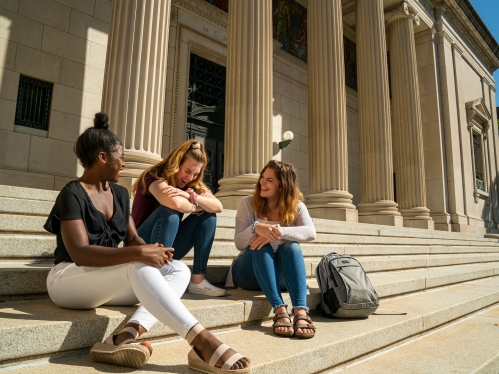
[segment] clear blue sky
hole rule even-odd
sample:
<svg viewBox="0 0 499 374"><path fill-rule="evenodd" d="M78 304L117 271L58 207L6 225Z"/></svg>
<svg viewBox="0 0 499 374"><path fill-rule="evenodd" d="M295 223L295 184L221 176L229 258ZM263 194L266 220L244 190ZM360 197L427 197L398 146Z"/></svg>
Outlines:
<svg viewBox="0 0 499 374"><path fill-rule="evenodd" d="M498 43L499 41L499 0L469 0L486 25ZM494 73L495 85L496 89L499 91L499 69ZM499 92L496 92L496 106L499 106Z"/></svg>

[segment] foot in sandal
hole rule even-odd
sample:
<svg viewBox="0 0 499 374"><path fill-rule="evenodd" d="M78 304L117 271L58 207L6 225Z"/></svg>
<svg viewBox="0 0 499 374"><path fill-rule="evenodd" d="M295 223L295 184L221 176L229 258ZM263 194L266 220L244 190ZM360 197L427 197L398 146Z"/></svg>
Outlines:
<svg viewBox="0 0 499 374"><path fill-rule="evenodd" d="M188 366L192 369L208 373L249 373L251 370L250 364L251 360L243 356L221 342L211 333L198 323L190 330L186 337L189 344L193 346L192 350L188 353Z"/></svg>
<svg viewBox="0 0 499 374"><path fill-rule="evenodd" d="M131 324L126 327L117 335L112 335L108 337L104 343L99 342L94 345L90 352L91 358L96 362L128 367L135 368L139 368L145 364L152 354L152 350L150 342L143 342L139 344L135 340L139 335L141 329L145 331L140 325Z"/></svg>
<svg viewBox="0 0 499 374"><path fill-rule="evenodd" d="M305 309L295 309L294 312L293 324L295 332L295 336L298 338L305 339L311 338L315 336L315 331L316 329L313 323Z"/></svg>
<svg viewBox="0 0 499 374"><path fill-rule="evenodd" d="M274 322L272 326L273 328L273 333L278 336L290 337L294 335L294 329L289 314L288 314L285 306L280 306L275 309L275 314L273 320Z"/></svg>

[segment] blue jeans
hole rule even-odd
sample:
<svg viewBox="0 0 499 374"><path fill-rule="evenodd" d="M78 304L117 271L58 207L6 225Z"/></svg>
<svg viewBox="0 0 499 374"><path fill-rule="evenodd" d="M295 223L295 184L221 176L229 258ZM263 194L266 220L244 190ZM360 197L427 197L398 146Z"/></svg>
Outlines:
<svg viewBox="0 0 499 374"><path fill-rule="evenodd" d="M262 290L275 311L278 306L288 306L283 302L281 291L288 290L294 308L303 308L308 312L306 301L306 294L307 290L306 279L306 271L301 248L297 242L287 241L279 245L275 253L271 245L267 244L259 250L252 250L248 247L241 256L234 262L232 270L233 278L236 284L243 289L248 290L258 291Z"/></svg>
<svg viewBox="0 0 499 374"><path fill-rule="evenodd" d="M188 217L181 221L179 212L161 205L143 222L137 230L140 237L148 244L159 243L166 247L174 247L173 258L180 261L194 246L194 253L193 274L206 274L208 260L214 239L216 227L216 213L203 212L201 215L191 214Z"/></svg>

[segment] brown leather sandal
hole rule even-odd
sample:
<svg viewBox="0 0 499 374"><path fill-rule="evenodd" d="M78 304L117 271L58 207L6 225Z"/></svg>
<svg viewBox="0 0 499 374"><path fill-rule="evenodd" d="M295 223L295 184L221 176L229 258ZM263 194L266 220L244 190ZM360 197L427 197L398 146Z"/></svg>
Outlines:
<svg viewBox="0 0 499 374"><path fill-rule="evenodd" d="M307 339L311 338L315 336L315 331L316 329L312 322L312 321L308 315L309 314L299 314L294 316L293 322L293 326L295 333L295 337L303 339ZM312 333L308 333L298 332L298 329L309 329L314 331ZM306 322L301 322L301 321L305 321Z"/></svg>
<svg viewBox="0 0 499 374"><path fill-rule="evenodd" d="M277 328L282 327L293 327L293 325L291 322L291 318L287 312L283 312L283 313L276 314L273 319L274 322L272 326L273 328L273 333L278 336L283 336L290 337L294 335L294 331L283 332L281 331L276 330ZM287 322L277 321L281 318L287 318L290 322Z"/></svg>

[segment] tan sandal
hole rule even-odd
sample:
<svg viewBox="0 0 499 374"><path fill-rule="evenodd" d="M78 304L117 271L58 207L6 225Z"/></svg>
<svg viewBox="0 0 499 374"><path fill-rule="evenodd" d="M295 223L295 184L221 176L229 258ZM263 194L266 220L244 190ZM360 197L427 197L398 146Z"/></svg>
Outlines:
<svg viewBox="0 0 499 374"><path fill-rule="evenodd" d="M140 368L147 362L150 357L150 350L145 346L135 342L135 339L128 339L124 341L119 345L115 345L114 341L115 335L110 335L105 341L104 343L99 342L94 344L90 351L90 357L96 362L127 367L134 368ZM139 334L135 328L131 327L126 327L121 331L131 332L136 339Z"/></svg>
<svg viewBox="0 0 499 374"><path fill-rule="evenodd" d="M295 330L295 335L297 338L306 339L313 338L315 335L315 331L316 329L312 322L312 321L308 315L309 314L299 314L294 316L293 322L294 332ZM312 333L308 333L298 332L298 329L309 329L314 331ZM304 321L306 322L301 322Z"/></svg>
<svg viewBox="0 0 499 374"><path fill-rule="evenodd" d="M225 344L221 344L212 355L209 362L204 361L197 353L193 347L188 355L188 365L191 369L207 373L238 373L236 374L249 373L251 370L251 364L242 369L230 370L230 367L244 356L236 352L223 363L222 368L219 368L215 366L220 358L230 347ZM191 345L191 344L194 339L204 328L201 324L198 323L190 330L186 337L187 342Z"/></svg>
<svg viewBox="0 0 499 374"><path fill-rule="evenodd" d="M275 314L273 320L274 322L272 326L273 328L273 333L278 336L281 336L290 337L294 335L294 331L283 332L275 329L282 327L289 327L293 328L293 324L291 322L291 318L287 312L285 312L281 313ZM290 322L287 322L277 321L282 318L287 318Z"/></svg>

